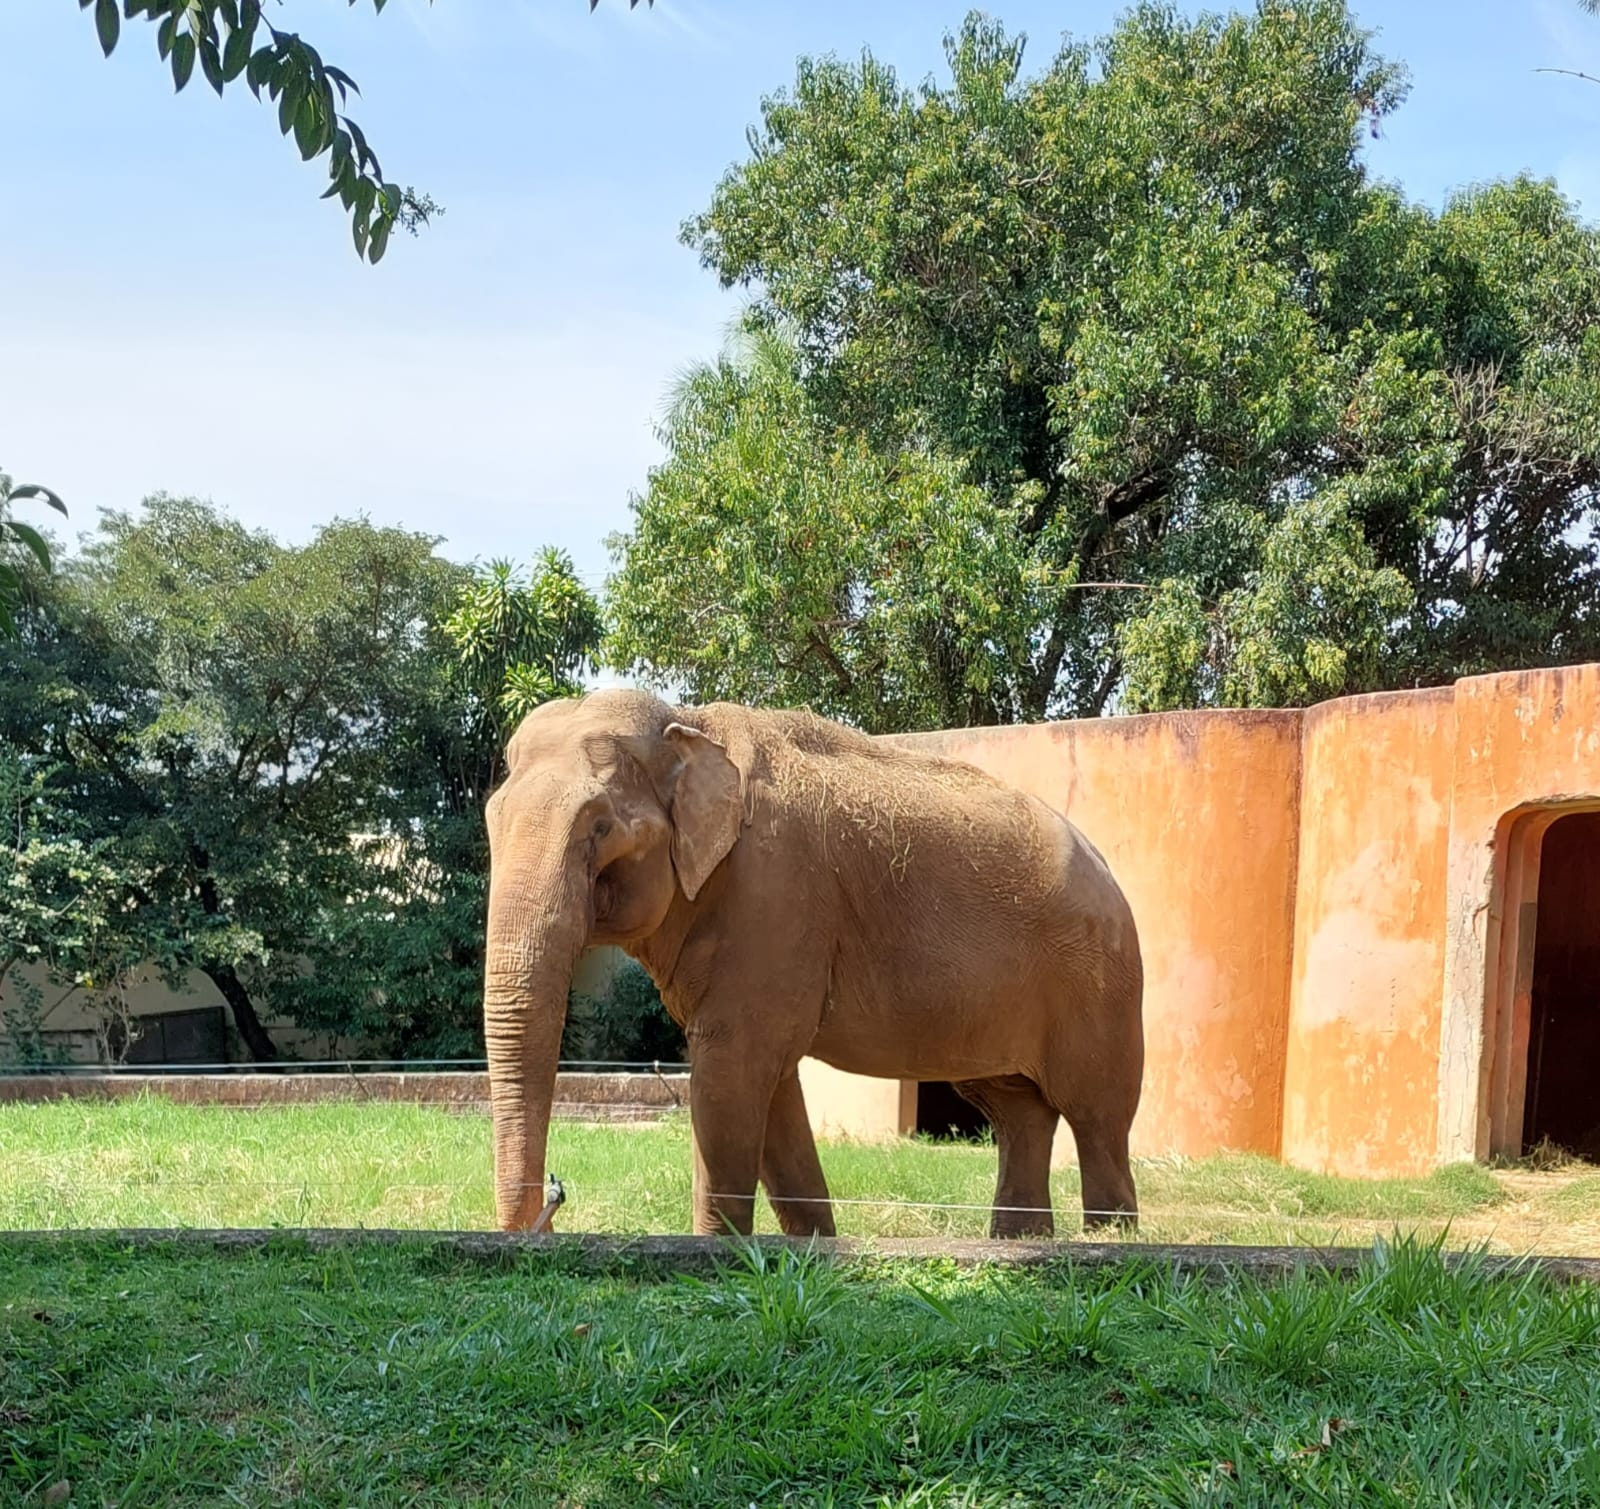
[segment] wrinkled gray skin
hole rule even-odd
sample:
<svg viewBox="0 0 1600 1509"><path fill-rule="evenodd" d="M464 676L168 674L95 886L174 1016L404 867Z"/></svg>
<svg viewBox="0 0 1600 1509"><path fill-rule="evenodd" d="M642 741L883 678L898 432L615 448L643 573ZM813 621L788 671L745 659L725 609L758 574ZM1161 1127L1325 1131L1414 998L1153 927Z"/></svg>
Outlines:
<svg viewBox="0 0 1600 1509"><path fill-rule="evenodd" d="M492 859L484 1010L493 1107L497 1218L504 1229L528 1229L542 1208L548 1126L568 989L578 956L588 945L620 944L648 970L688 1039L696 1232L750 1231L758 1181L786 1232L832 1234L833 1217L796 1071L804 1055L861 1075L951 1081L992 1119L999 1151L994 1235L1050 1233L1048 1173L1052 1135L1064 1115L1077 1141L1087 1224L1137 1218L1127 1141L1143 1078L1142 969L1133 916L1101 857L1059 813L965 764L927 756L803 714L763 712L726 704L679 710L641 692L610 691L542 706L522 723L508 750L509 776L487 805Z"/></svg>

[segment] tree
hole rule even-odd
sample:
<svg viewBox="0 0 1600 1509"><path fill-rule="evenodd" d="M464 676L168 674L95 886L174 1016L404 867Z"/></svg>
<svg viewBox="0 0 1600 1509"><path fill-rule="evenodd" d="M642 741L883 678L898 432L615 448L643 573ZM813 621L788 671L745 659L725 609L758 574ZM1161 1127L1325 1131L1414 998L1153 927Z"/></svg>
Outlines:
<svg viewBox="0 0 1600 1509"><path fill-rule="evenodd" d="M135 905L123 913L122 931L135 937L123 953L206 973L226 1001L253 1056L274 1057L257 1003L315 947L328 898L361 888L371 861L352 845L352 832L382 830L397 806L391 731L433 673L424 648L430 617L459 574L421 537L350 522L330 524L309 547L286 548L191 501L157 497L139 519L108 513L99 537L47 592L0 678L0 739L38 768L52 770L46 793L96 839L118 873L136 878Z"/></svg>
<svg viewBox="0 0 1600 1509"><path fill-rule="evenodd" d="M275 1056L262 1019L271 1013L399 1055L479 1052L486 866L483 802L501 774L505 718L541 677L551 692L571 691L599 642L599 611L563 556L546 554L527 580L502 567L478 574L437 557L433 539L356 520L331 522L306 546L287 546L189 500L155 497L138 518L108 513L96 540L54 578L33 583L18 643L0 651L0 790L7 802L9 852L0 858L0 973L16 960L44 963L59 982L88 986L111 998L131 970L153 964L175 981L198 969L216 985L253 1057Z"/></svg>
<svg viewBox="0 0 1600 1509"><path fill-rule="evenodd" d="M344 70L324 63L318 51L297 34L274 27L263 15L262 0L119 0L77 0L81 10L92 11L100 46L108 58L120 40L122 19L143 19L155 28L159 55L169 65L176 90L184 89L198 65L203 78L219 96L242 78L259 101L264 91L276 105L280 131L293 139L304 161L328 156L330 185L324 197L338 197L350 217L356 252L374 264L381 259L396 226L414 232L441 209L430 197L388 179L360 127L343 109L357 85ZM375 13L382 13L388 0L371 0Z"/></svg>
<svg viewBox="0 0 1600 1509"><path fill-rule="evenodd" d="M81 989L106 1005L106 1017L116 1018L121 986L135 969L151 966L172 976L173 963L160 928L148 929L138 902L151 878L135 858L127 864L115 843L91 832L83 816L62 800L60 766L0 746L0 807L5 819L5 841L0 847L0 983L13 998L4 1013L1 1056L9 1061L46 1062L56 1057L42 1035L52 1006L35 976L21 972L17 966L44 966L47 982L64 993Z"/></svg>
<svg viewBox="0 0 1600 1509"><path fill-rule="evenodd" d="M504 774L504 746L519 719L540 702L581 691L581 675L594 664L601 636L600 608L561 552L546 550L526 577L504 561L458 575L434 611L426 641L427 673L395 718L389 747L394 795L374 864L359 889L326 898L303 971L279 986L275 998L300 1024L364 1038L396 1056L479 1056L482 1051L482 984L489 855L483 805Z"/></svg>
<svg viewBox="0 0 1600 1509"><path fill-rule="evenodd" d="M947 459L908 451L885 458L858 436L831 429L808 397L794 347L773 332L746 332L724 359L687 375L660 434L670 457L653 475L632 536L611 541L621 566L609 585L613 619L609 651L621 664L682 685L695 700L723 697L755 703L804 703L873 731L994 721L993 709L1021 701L1016 667L1026 663L1029 632L1056 585L1033 571L1018 533Z"/></svg>
<svg viewBox="0 0 1600 1509"><path fill-rule="evenodd" d="M453 610L442 626L453 651L469 720L486 747L501 751L517 723L536 706L555 698L578 694L583 673L594 669L603 628L599 604L577 578L571 559L563 552L546 548L537 559L531 577L525 580L510 562L495 560L460 589Z"/></svg>
<svg viewBox="0 0 1600 1509"><path fill-rule="evenodd" d="M947 44L951 81L910 90L882 62L801 61L793 89L765 100L749 159L731 170L684 235L725 285L752 289L751 327L790 345L786 358L755 362L748 352L695 373L662 431L668 448L616 549L614 658L694 693L812 702L871 726L1000 721L1208 703L1277 704L1595 653L1600 647L1594 534L1600 435L1600 241L1551 185L1520 179L1459 195L1438 215L1367 179L1359 144L1403 98L1401 73L1376 55L1339 0L1261 1L1251 15L1183 21L1168 5L1141 4L1094 48L1067 44L1039 77L1022 75L1022 42L975 16Z"/></svg>

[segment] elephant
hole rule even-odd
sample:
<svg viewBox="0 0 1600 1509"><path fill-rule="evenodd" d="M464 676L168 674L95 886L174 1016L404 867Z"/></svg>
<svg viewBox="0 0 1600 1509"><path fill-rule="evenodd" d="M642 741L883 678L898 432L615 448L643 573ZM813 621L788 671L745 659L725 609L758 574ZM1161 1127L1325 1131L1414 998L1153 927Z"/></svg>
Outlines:
<svg viewBox="0 0 1600 1509"><path fill-rule="evenodd" d="M547 1138L569 982L580 955L591 945L618 945L646 968L689 1045L694 1233L751 1233L759 1184L785 1234L833 1236L834 1217L797 1070L806 1055L858 1075L948 1081L990 1118L1000 1159L990 1236L1053 1235L1048 1174L1054 1133L1063 1116L1076 1138L1086 1227L1137 1224L1137 1201L1127 1148L1143 1080L1142 961L1132 910L1100 853L1058 811L968 765L868 735L804 712L759 710L728 702L676 708L643 690L609 689L544 704L527 715L508 742L505 777L486 803L490 864L484 1000L498 1224L527 1231L541 1213Z"/></svg>

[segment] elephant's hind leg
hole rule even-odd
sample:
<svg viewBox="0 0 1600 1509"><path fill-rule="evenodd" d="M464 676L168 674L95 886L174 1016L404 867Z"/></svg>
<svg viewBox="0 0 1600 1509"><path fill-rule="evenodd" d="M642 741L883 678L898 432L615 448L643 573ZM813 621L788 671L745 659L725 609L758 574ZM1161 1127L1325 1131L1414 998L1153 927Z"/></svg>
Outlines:
<svg viewBox="0 0 1600 1509"><path fill-rule="evenodd" d="M1132 1234L1138 1227L1138 1205L1129 1157L1129 1124L1121 1119L1101 1120L1092 1117L1068 1115L1068 1120L1075 1138L1081 1175L1084 1226L1086 1230L1116 1226Z"/></svg>
<svg viewBox="0 0 1600 1509"><path fill-rule="evenodd" d="M767 1122L760 1167L760 1179L767 1192L781 1230L788 1236L835 1236L835 1223L828 1191L807 1112L797 1070L790 1070L780 1081L773 1096Z"/></svg>
<svg viewBox="0 0 1600 1509"><path fill-rule="evenodd" d="M1138 1228L1138 1204L1129 1155L1129 1136L1138 1100L1138 1059L1134 1056L1134 1069L1125 1076L1131 1083L1119 1089L1114 1083L1098 1083L1092 1097L1086 1094L1057 1101L1074 1137L1080 1170L1084 1229L1088 1230L1116 1226L1130 1233Z"/></svg>
<svg viewBox="0 0 1600 1509"><path fill-rule="evenodd" d="M1018 1075L955 1083L954 1089L986 1114L993 1126L999 1153L999 1172L990 1230L991 1238L1005 1238L1054 1235L1049 1186L1049 1171L1052 1145L1059 1115L1032 1081Z"/></svg>

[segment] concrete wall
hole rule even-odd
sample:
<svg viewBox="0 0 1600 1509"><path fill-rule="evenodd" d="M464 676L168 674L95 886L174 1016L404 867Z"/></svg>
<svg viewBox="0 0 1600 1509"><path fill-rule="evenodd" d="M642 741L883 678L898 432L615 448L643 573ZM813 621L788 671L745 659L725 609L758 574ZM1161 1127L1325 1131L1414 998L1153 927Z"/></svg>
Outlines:
<svg viewBox="0 0 1600 1509"><path fill-rule="evenodd" d="M1213 712L944 733L904 741L967 761L1036 794L1069 816L1106 855L1134 908L1147 965L1145 1090L1133 1138L1137 1152L1199 1154L1234 1148L1276 1153L1301 1166L1372 1176L1410 1175L1443 1163L1514 1151L1520 1146L1535 943L1541 839L1562 813L1600 809L1600 664L1473 678L1446 688L1336 700L1302 713ZM866 1133L906 1130L905 1099L836 1074L827 1080L824 1121ZM1569 910L1587 927L1589 912L1577 901Z"/></svg>
<svg viewBox="0 0 1600 1509"><path fill-rule="evenodd" d="M1279 1146L1298 822L1300 733L1298 713L1198 712L916 736L905 743L968 761L1039 797L1069 817L1103 853L1134 908L1145 966L1147 1067L1134 1144L1137 1152L1195 1154L1222 1147L1276 1154Z"/></svg>
<svg viewBox="0 0 1600 1509"><path fill-rule="evenodd" d="M1514 1139L1504 1122L1521 1114L1515 1062L1526 1047L1526 1000L1513 974L1528 967L1514 946L1537 918L1522 906L1537 894L1537 839L1561 811L1600 807L1600 664L1465 679L1455 686L1456 725L1445 927L1446 958L1441 1051L1438 1068L1439 1120L1436 1157L1447 1162L1506 1150Z"/></svg>
<svg viewBox="0 0 1600 1509"><path fill-rule="evenodd" d="M1282 1151L1290 1163L1357 1174L1412 1173L1431 1167L1435 1153L1440 1015L1443 988L1445 881L1454 750L1453 697L1445 690L1348 699L1309 710L1305 720L1300 836Z"/></svg>

